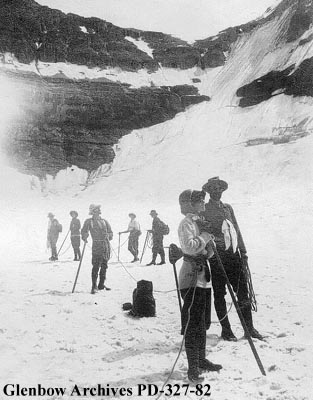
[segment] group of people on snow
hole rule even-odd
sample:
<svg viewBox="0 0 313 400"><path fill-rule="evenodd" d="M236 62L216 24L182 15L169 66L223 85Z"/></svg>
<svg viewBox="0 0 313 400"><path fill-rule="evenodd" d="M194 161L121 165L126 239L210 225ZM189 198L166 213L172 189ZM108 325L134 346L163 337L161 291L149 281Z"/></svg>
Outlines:
<svg viewBox="0 0 313 400"><path fill-rule="evenodd" d="M201 371L218 371L223 367L206 359L206 333L211 323L211 292L213 287L214 304L217 316L222 327L221 336L225 341L237 341L236 337L231 329L225 299L227 278L236 293L239 305L249 333L251 337L262 340L261 334L255 329L253 324L246 270L248 255L232 206L221 201L222 193L228 189L228 183L214 176L204 184L201 190L185 190L179 196L179 204L184 218L178 226L178 235L183 257L183 262L179 275L179 289L183 304L181 316L181 332L185 337L185 346L188 363L188 377L191 382L202 382ZM90 217L84 223L80 233L81 225L76 211L69 212L72 218L70 226L71 240L74 252L74 260L81 260L80 237L85 243L90 233L92 240L92 294L98 290L109 289L105 286L106 274L110 257L110 245L113 235L109 222L101 217L101 206L92 204L89 208ZM156 265L157 254L161 259L158 265L165 264L163 237L170 229L160 219L156 210L151 210L152 229L147 232L152 235L152 260L148 265ZM130 220L127 230L119 233L129 233L128 248L133 257L132 263L138 261L139 236L141 235L141 229L134 213L129 213ZM57 260L56 243L62 227L51 212L49 214L48 239L52 254L50 260ZM225 276L219 265L220 260L228 277ZM211 198L205 203L206 192Z"/></svg>
<svg viewBox="0 0 313 400"><path fill-rule="evenodd" d="M86 243L90 232L92 239L92 286L91 293L93 294L98 290L108 289L104 284L106 277L106 272L111 253L110 241L113 239L113 233L109 222L101 217L101 205L90 204L89 213L92 217L85 221L82 228L77 211L69 211L72 218L69 229L71 242L74 253L74 261L80 261L81 257L81 253L80 249L81 239ZM161 260L157 265L165 265L165 255L163 243L164 229L165 224L160 219L156 210L151 210L150 215L153 219L152 224L152 229L147 232L152 235L152 260L148 265L155 265L157 255L160 254ZM129 233L128 242L128 250L134 257L131 262L135 262L139 261L139 237L141 234L141 229L134 213L129 213L130 221L126 231L119 232L119 234L125 233ZM62 230L62 226L51 211L48 215L49 221L48 225L47 240L48 245L51 249L51 256L49 260L54 261L58 260L58 255L56 246L59 234ZM99 274L99 284L96 283Z"/></svg>

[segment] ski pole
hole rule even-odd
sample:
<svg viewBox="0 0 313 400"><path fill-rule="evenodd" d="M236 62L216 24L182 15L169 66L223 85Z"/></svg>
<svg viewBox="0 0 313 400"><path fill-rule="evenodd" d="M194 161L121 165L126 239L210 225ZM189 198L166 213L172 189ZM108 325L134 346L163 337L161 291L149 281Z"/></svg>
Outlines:
<svg viewBox="0 0 313 400"><path fill-rule="evenodd" d="M121 232L119 232L118 248L118 261L120 261L120 242Z"/></svg>
<svg viewBox="0 0 313 400"><path fill-rule="evenodd" d="M175 277L176 287L178 299L179 304L180 312L182 312L182 307L181 298L179 290L177 274L176 267L176 263L171 264L173 265L174 275Z"/></svg>
<svg viewBox="0 0 313 400"><path fill-rule="evenodd" d="M234 293L227 275L220 257L217 250L214 242L213 241L211 242L214 254L217 260L219 266L222 271L225 278L227 287L230 294L235 307L246 337L248 340L249 344L257 363L260 370L263 375L266 376L266 374L263 366L259 356L253 342L245 321Z"/></svg>
<svg viewBox="0 0 313 400"><path fill-rule="evenodd" d="M76 276L72 291L72 293L74 293L76 285L80 270L84 254L85 248L87 243L87 239L84 243L84 244L81 257Z"/></svg>
<svg viewBox="0 0 313 400"><path fill-rule="evenodd" d="M170 262L173 266L174 275L175 279L177 293L180 310L181 313L182 311L182 307L181 298L179 290L179 286L178 281L176 266L176 261L180 259L183 255L183 254L180 248L178 248L175 244L171 244L168 248L169 248L169 260Z"/></svg>
<svg viewBox="0 0 313 400"><path fill-rule="evenodd" d="M147 232L143 248L142 254L140 260L140 264L142 261L143 255L144 255L147 243L149 232L148 230Z"/></svg>
<svg viewBox="0 0 313 400"><path fill-rule="evenodd" d="M59 256L59 254L67 238L70 231L70 229L69 229L63 242L59 249L58 254L57 252L57 256Z"/></svg>

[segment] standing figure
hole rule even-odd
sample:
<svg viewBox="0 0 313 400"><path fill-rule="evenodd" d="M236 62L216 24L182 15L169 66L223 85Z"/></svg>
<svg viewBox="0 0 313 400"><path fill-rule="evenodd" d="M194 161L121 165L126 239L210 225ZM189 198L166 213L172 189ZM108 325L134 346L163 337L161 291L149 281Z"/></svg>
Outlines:
<svg viewBox="0 0 313 400"><path fill-rule="evenodd" d="M81 259L80 242L80 232L81 224L79 218L78 220L78 215L77 211L72 211L69 213L72 218L70 225L71 238L71 242L74 252L74 261L78 261Z"/></svg>
<svg viewBox="0 0 313 400"><path fill-rule="evenodd" d="M182 213L186 216L181 222L178 229L178 234L181 247L184 255L183 262L179 275L179 289L184 302L182 309L181 320L182 325L181 334L185 334L185 346L188 363L188 379L194 383L198 383L205 379L199 375L205 371L218 371L223 367L206 359L206 330L210 328L211 320L211 279L208 258L213 255L213 251L210 242L214 239L204 224L198 225L198 221L200 221L199 213L204 211L204 203L205 193L201 191L186 190L179 195L179 201Z"/></svg>
<svg viewBox="0 0 313 400"><path fill-rule="evenodd" d="M208 180L208 182L203 186L203 190L210 194L210 200L205 206L205 210L203 213L205 220L211 224L211 233L214 235L217 249L229 280L232 287L237 296L239 305L251 337L259 339L263 339L262 335L254 328L252 319L251 304L249 300L248 286L244 268L248 258L246 249L235 215L231 205L221 202L222 193L228 188L228 183L215 177ZM219 267L217 259L214 255L210 260L215 309L222 328L221 336L224 340L231 341L236 341L237 339L232 331L228 317L225 299L226 291L226 279Z"/></svg>
<svg viewBox="0 0 313 400"><path fill-rule="evenodd" d="M105 287L108 291L110 289L104 285L106 278L106 273L108 266L108 261L110 258L110 241L113 237L113 235L110 224L106 220L101 218L101 206L97 205L91 204L89 208L89 215L93 216L86 220L81 231L82 240L86 242L90 232L92 239L92 272L91 276L92 280L92 286L91 293L93 294L98 290L103 290ZM97 286L98 272L99 274L99 283Z"/></svg>
<svg viewBox="0 0 313 400"><path fill-rule="evenodd" d="M165 264L165 254L163 244L163 240L164 232L163 234L164 224L160 219L158 216L158 214L155 210L151 210L150 215L153 219L152 226L152 230L149 230L149 233L152 233L152 261L146 266L155 265L156 263L156 258L159 253L161 260L157 265L161 265Z"/></svg>
<svg viewBox="0 0 313 400"><path fill-rule="evenodd" d="M55 217L53 213L49 212L48 215L49 220L48 224L47 237L47 243L49 248L50 246L51 250L51 256L48 260L53 261L58 260L57 248L56 245L58 240L59 234L62 230L62 226Z"/></svg>
<svg viewBox="0 0 313 400"><path fill-rule="evenodd" d="M141 235L140 225L136 219L136 215L133 213L129 213L130 221L127 230L119 233L129 233L128 244L128 249L133 256L135 258L130 262L135 262L139 260L138 255L139 240L139 236Z"/></svg>

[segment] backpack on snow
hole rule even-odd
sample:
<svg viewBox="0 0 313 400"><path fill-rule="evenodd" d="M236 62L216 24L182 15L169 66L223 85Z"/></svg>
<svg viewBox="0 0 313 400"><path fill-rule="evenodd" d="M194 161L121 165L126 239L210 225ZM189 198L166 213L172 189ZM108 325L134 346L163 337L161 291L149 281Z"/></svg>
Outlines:
<svg viewBox="0 0 313 400"><path fill-rule="evenodd" d="M153 283L150 281L142 280L137 283L137 288L133 292L133 300L132 307L129 313L129 315L136 317L155 317L156 313L156 305L155 300L153 294ZM129 309L129 303L125 303L122 308L125 310Z"/></svg>

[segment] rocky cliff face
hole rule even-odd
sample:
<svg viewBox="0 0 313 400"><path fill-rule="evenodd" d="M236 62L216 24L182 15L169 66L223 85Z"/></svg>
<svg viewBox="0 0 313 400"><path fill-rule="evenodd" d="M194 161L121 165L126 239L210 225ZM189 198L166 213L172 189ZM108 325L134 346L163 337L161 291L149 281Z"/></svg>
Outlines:
<svg viewBox="0 0 313 400"><path fill-rule="evenodd" d="M190 105L209 100L208 96L200 96L196 88L190 85L133 88L126 84L116 83L106 80L71 80L64 77L44 78L37 74L6 71L2 69L0 73L7 79L20 87L23 93L19 117L10 126L5 147L14 165L21 170L41 177L48 173L53 175L62 169L73 164L90 172L103 164L111 162L114 157L114 146L122 136L136 129L153 125L170 119ZM33 0L0 0L0 53L11 52L21 63L39 62L64 62L93 67L118 67L125 71L136 71L143 69L151 73L162 67L185 69L199 66L203 69L223 66L233 45L241 35L250 33L273 19L286 15L279 45L297 40L312 26L313 6L311 0L285 0L264 18L236 27L229 28L212 37L197 41L193 46L180 39L158 32L147 32L135 29L123 29L99 18L86 18L41 6ZM311 60L305 60L299 69L301 76L297 73L290 74L290 69L283 71L274 71L238 89L237 94L243 107L256 104L284 90L288 94L296 95L311 94ZM152 51L150 55L126 38L143 39ZM304 37L299 45L305 45L313 37Z"/></svg>
<svg viewBox="0 0 313 400"><path fill-rule="evenodd" d="M174 117L177 113L183 111L186 106L210 99L206 96L200 96L194 87L186 85L179 86L145 87L138 89L131 88L129 85L110 82L88 81L75 81L59 78L42 78L35 74L25 73L24 74L0 70L0 75L20 88L21 95L19 116L10 127L7 140L5 145L12 161L16 167L25 172L39 176L43 176L48 173L53 175L62 169L72 165L91 171L106 163L110 163L114 157L113 145L124 135L135 129L146 127L159 123Z"/></svg>
<svg viewBox="0 0 313 400"><path fill-rule="evenodd" d="M289 18L283 40L290 42L300 37L311 25L313 13L313 5L311 0L285 0L266 16L257 20L221 31L218 35L197 41L193 46L180 39L158 32L148 32L135 29L123 29L107 21L96 18L86 18L73 14L65 14L58 10L53 10L40 5L33 0L0 0L0 52L13 52L19 61L27 63L35 59L47 62L55 62L66 61L71 63L102 67L111 66L118 66L126 70L136 71L141 68L145 68L151 71L158 69L160 64L169 67L185 69L198 65L204 68L213 68L224 64L226 59L225 55L241 34L250 32L260 27L272 19L281 16L287 9ZM153 58L126 39L127 35L135 39L142 38L153 51Z"/></svg>

